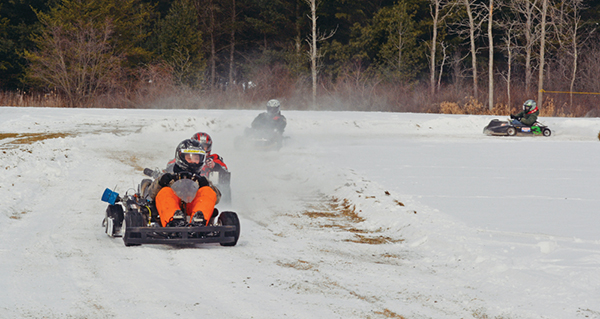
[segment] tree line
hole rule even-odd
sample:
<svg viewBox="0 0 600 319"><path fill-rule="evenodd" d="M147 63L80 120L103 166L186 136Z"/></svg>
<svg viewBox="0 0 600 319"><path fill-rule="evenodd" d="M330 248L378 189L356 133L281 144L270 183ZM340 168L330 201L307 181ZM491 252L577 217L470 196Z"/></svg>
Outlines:
<svg viewBox="0 0 600 319"><path fill-rule="evenodd" d="M21 98L37 96L39 103L50 100L60 107L237 107L281 97L291 109L332 109L378 111L436 111L451 102L459 109L478 109L486 113L498 107L510 109L531 98L557 115L582 115L597 107L600 90L600 37L598 27L600 4L589 0L195 0L11 0L0 3L0 92Z"/></svg>

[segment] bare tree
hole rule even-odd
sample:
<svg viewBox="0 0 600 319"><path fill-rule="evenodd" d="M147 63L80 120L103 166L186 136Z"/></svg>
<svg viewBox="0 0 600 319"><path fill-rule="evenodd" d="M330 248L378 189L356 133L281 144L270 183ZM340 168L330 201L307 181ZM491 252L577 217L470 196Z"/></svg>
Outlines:
<svg viewBox="0 0 600 319"><path fill-rule="evenodd" d="M507 69L505 78L507 85L507 101L509 109L512 105L511 85L512 83L512 66L514 58L513 56L513 52L515 49L515 27L516 23L514 21L510 21L504 25L506 33L503 39L505 46L504 50L506 51L507 57Z"/></svg>
<svg viewBox="0 0 600 319"><path fill-rule="evenodd" d="M72 29L46 23L45 31L37 40L40 52L27 52L26 55L31 62L29 76L62 93L69 107L88 106L90 102L101 94L117 88L121 85L118 81L121 71L120 65L124 58L115 52L114 47L109 41L113 31L111 20L106 20L96 28L90 23L79 22L74 24Z"/></svg>
<svg viewBox="0 0 600 319"><path fill-rule="evenodd" d="M311 64L312 88L312 99L313 107L317 106L316 105L316 98L317 76L317 61L318 57L317 52L317 17L316 13L317 5L316 0L304 0L309 4L311 12L311 16L309 17L311 21L311 36L309 40L308 39L310 52L309 53Z"/></svg>
<svg viewBox="0 0 600 319"><path fill-rule="evenodd" d="M443 42L440 43L440 44L442 48L442 59L440 67L440 72L438 78L437 87L438 92L441 86L441 81L445 63L448 56L446 52L448 45Z"/></svg>
<svg viewBox="0 0 600 319"><path fill-rule="evenodd" d="M317 85L318 67L318 59L321 57L318 50L317 43L325 40L330 38L335 34L335 30L330 33L326 35L319 35L317 28L317 14L318 0L304 0L310 7L311 12L310 16L308 16L311 22L311 36L307 40L309 47L309 52L308 52L311 63L312 89L312 99L313 107L317 106L316 105Z"/></svg>
<svg viewBox="0 0 600 319"><path fill-rule="evenodd" d="M573 67L571 80L570 85L570 106L573 107L573 97L574 85L576 77L578 65L579 48L581 44L578 40L578 31L581 26L581 17L580 12L583 6L582 4L582 0L572 0L571 2L573 11L572 16L572 22L570 30L572 51L573 63Z"/></svg>
<svg viewBox="0 0 600 319"><path fill-rule="evenodd" d="M539 53L540 58L538 78L538 96L537 100L540 105L543 105L543 89L544 77L545 49L546 27L546 22L548 7L548 0L542 0L541 24L540 43L540 55Z"/></svg>
<svg viewBox="0 0 600 319"><path fill-rule="evenodd" d="M539 20L539 16L537 6L540 0L511 0L509 4L510 9L516 14L516 20L518 23L517 27L521 31L524 38L522 46L525 52L525 90L527 95L531 94L531 86L533 75L532 58L533 60L533 49L539 38L539 28L536 22Z"/></svg>
<svg viewBox="0 0 600 319"><path fill-rule="evenodd" d="M488 33L489 51L488 74L489 72L488 92L489 106L489 110L492 110L494 106L494 82L493 61L494 61L493 57L494 53L493 34L493 12L494 2L493 0L489 0L489 4L488 11L489 9L488 26Z"/></svg>
<svg viewBox="0 0 600 319"><path fill-rule="evenodd" d="M235 49L236 17L236 0L232 0L231 14L231 18L230 45L229 68L229 87L233 87L234 79L234 61L235 63L234 57Z"/></svg>
<svg viewBox="0 0 600 319"><path fill-rule="evenodd" d="M447 8L449 9L454 6L454 2L448 2L444 0L430 0L430 13L432 17L432 24L433 22L432 31L432 38L430 46L430 91L432 98L435 94L436 90L436 64L437 44L438 28L441 23L446 19L451 12L451 10L444 10Z"/></svg>
<svg viewBox="0 0 600 319"><path fill-rule="evenodd" d="M462 38L468 38L470 45L471 65L471 69L473 84L473 96L475 100L478 100L479 91L478 86L479 78L478 80L477 59L477 54L476 39L478 38L481 31L481 26L484 21L483 16L485 12L484 9L477 0L460 0L464 6L468 21L461 21L457 23L458 27L457 32Z"/></svg>
<svg viewBox="0 0 600 319"><path fill-rule="evenodd" d="M569 59L571 65L564 69L570 69L569 80L570 107L573 105L573 93L578 69L579 55L580 48L587 39L582 39L579 32L583 25L580 11L584 9L583 0L569 0L567 1L562 1L558 4L554 11L558 10L551 21L558 42L559 52L564 52L565 58Z"/></svg>

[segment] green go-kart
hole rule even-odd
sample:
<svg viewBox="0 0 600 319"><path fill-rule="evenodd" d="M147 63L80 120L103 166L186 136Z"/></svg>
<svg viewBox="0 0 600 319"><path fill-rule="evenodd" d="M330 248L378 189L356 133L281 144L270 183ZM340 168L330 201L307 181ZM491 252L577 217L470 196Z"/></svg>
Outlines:
<svg viewBox="0 0 600 319"><path fill-rule="evenodd" d="M536 121L533 125L529 126L521 123L515 120L502 121L497 119L493 119L483 130L483 133L488 135L507 136L527 135L538 136L544 136L546 137L551 136L552 132L547 126L541 123Z"/></svg>

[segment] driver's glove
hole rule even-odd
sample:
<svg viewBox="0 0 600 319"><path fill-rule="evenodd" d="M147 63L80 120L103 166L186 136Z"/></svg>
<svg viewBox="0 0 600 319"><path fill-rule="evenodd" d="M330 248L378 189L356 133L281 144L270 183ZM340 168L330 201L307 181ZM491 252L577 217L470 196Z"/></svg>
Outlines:
<svg viewBox="0 0 600 319"><path fill-rule="evenodd" d="M173 174L169 173L165 173L164 175L160 177L158 184L163 187L168 186L169 184L175 177Z"/></svg>

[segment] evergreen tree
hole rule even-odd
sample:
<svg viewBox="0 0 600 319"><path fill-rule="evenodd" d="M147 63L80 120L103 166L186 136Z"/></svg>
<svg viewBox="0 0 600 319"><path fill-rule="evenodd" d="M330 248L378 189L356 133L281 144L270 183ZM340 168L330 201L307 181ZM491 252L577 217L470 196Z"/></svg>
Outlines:
<svg viewBox="0 0 600 319"><path fill-rule="evenodd" d="M0 2L0 90L26 89L29 85L23 75L27 62L22 53L26 48L30 50L36 46L31 40L31 34L41 27L34 10L44 11L48 9L48 0L12 0Z"/></svg>
<svg viewBox="0 0 600 319"><path fill-rule="evenodd" d="M177 79L180 85L186 85L192 87L197 87L202 83L205 64L202 51L202 33L199 29L199 23L195 8L189 0L176 0L169 10L165 18L158 23L157 38L157 51L159 56L172 68L175 79Z"/></svg>
<svg viewBox="0 0 600 319"><path fill-rule="evenodd" d="M424 70L424 47L418 43L418 38L421 34L421 30L417 28L418 25L415 18L417 7L414 1L405 0L397 2L395 5L383 8L376 13L373 19L373 23L365 28L361 42L366 43L371 50L369 59L377 64L377 67L381 73L388 74L394 78L404 81L411 81L416 79L419 72Z"/></svg>

